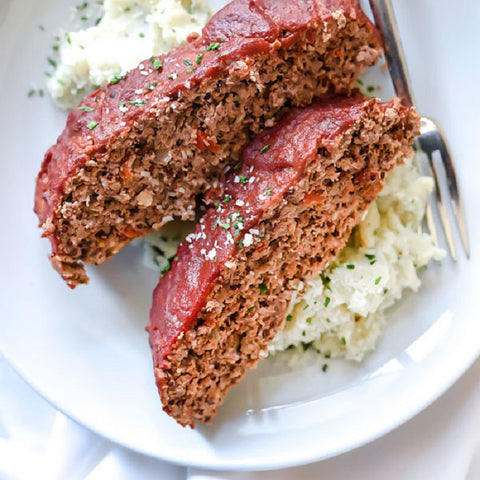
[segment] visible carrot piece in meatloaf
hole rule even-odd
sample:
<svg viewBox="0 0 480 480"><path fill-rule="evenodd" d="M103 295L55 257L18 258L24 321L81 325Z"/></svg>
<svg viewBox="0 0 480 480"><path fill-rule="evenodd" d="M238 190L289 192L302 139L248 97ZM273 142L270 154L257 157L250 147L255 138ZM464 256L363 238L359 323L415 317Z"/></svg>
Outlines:
<svg viewBox="0 0 480 480"><path fill-rule="evenodd" d="M94 92L69 114L65 130L46 154L37 181L35 208L45 235L52 243L51 262L71 288L89 281L82 262L99 264L111 257L132 240L162 226L173 218L194 219L195 197L204 192L220 178L228 161L234 161L253 135L276 121L288 107L310 103L312 99L329 91L349 92L359 74L378 59L381 48L377 32L354 0L235 0L211 19L201 37L191 36L189 43L159 57L147 59L121 79L117 76L112 83Z"/></svg>
<svg viewBox="0 0 480 480"><path fill-rule="evenodd" d="M223 197L217 199L218 208L210 207L194 231L181 245L171 269L155 289L148 328L152 348L156 381L165 411L184 426L211 419L231 386L235 384L267 354L267 345L283 327L286 311L292 296L301 283L318 274L345 244L351 231L383 186L385 174L412 152L411 145L419 127L419 116L395 99L383 104L357 95L352 98L332 98L319 101L304 109L294 109L276 126L259 135L246 149L241 158L241 168L228 174Z"/></svg>

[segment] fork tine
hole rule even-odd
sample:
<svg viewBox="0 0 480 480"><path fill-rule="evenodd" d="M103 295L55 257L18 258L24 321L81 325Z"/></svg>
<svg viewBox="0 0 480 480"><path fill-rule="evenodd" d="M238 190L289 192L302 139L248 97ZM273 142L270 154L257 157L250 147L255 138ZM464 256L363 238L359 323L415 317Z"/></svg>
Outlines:
<svg viewBox="0 0 480 480"><path fill-rule="evenodd" d="M437 231L434 220L433 215L431 204L429 199L426 205L425 214L425 219L428 233L429 233L436 248L439 246L438 241ZM414 144L414 148L416 152L413 158L414 163L419 173L422 174L425 170L419 157L420 153L424 154L419 143L417 138ZM422 221L418 226L417 232L420 234L423 232L422 225Z"/></svg>
<svg viewBox="0 0 480 480"><path fill-rule="evenodd" d="M442 160L446 173L447 184L450 194L453 211L467 258L470 256L470 249L467 229L465 215L462 201L460 196L455 169L448 145L446 142L446 138L441 128L437 125L441 133L442 141L439 147Z"/></svg>
<svg viewBox="0 0 480 480"><path fill-rule="evenodd" d="M437 247L439 246L437 232L435 224L433 217L433 214L430 202L430 200L427 204L425 213L425 217L427 225L428 230L435 246Z"/></svg>
<svg viewBox="0 0 480 480"><path fill-rule="evenodd" d="M456 251L453 240L452 233L441 191L436 167L431 152L425 152L428 159L429 165L434 179L435 185L435 191L437 207L439 212L448 246L453 260L456 261L457 259Z"/></svg>

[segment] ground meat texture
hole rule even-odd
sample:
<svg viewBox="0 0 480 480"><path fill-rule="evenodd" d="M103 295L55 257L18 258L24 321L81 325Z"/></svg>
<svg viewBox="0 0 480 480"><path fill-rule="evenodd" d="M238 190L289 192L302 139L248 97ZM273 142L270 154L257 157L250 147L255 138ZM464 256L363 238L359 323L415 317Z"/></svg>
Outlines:
<svg viewBox="0 0 480 480"><path fill-rule="evenodd" d="M306 281L319 274L345 244L351 231L383 186L385 174L412 152L411 147L414 136L418 134L419 118L413 111L402 106L397 99L381 104L376 99L366 99L358 94L351 98L328 98L303 109L294 109L276 126L263 132L247 147L240 160L238 170L231 172L226 179L224 195L209 209L196 228L180 247L171 269L159 283L154 293L148 329L153 353L154 371L164 410L183 426L211 420L231 385L235 384L267 354L267 345L283 326L287 308L293 293Z"/></svg>
<svg viewBox="0 0 480 480"><path fill-rule="evenodd" d="M133 239L157 229L175 217L185 220L194 218L195 198L209 189L223 175L227 162L234 162L253 135L274 124L289 107L310 103L312 99L329 91L349 92L359 74L377 60L381 50L378 34L354 0L234 0L208 23L200 37L191 36L188 43L163 56L146 60L123 78L116 76L110 84L94 92L69 114L65 130L46 154L37 181L35 210L52 247L51 262L72 288L88 281L83 263L99 264L110 258Z"/></svg>

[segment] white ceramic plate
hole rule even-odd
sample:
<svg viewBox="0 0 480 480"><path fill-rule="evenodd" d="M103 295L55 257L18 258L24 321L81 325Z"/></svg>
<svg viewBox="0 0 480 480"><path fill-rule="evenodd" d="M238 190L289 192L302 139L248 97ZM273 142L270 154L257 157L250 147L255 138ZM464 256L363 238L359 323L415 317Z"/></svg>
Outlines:
<svg viewBox="0 0 480 480"><path fill-rule="evenodd" d="M377 350L360 365L332 361L327 374L313 366L292 371L267 360L231 393L212 426L184 429L162 413L153 380L150 352L144 328L157 275L141 265L139 247L129 246L109 264L90 270L91 284L71 292L49 265L47 240L41 240L36 218L32 211L34 182L43 154L63 128L65 116L48 98L26 98L31 86L42 87L47 56L55 30L66 23L71 2L59 0L1 0L0 9L0 68L1 102L0 129L2 156L0 167L0 201L1 221L0 249L2 253L0 349L29 383L63 412L102 435L135 450L178 463L217 468L248 469L279 468L329 457L359 446L391 430L430 403L460 376L479 353L480 231L478 221L480 181L480 167L478 142L480 101L478 93L480 70L476 32L480 18L479 4L462 2L452 10L449 1L398 2L398 15L420 110L439 119L448 132L457 164L469 221L472 255L468 262L462 253L456 264L446 259L441 267L433 264L423 276L424 284L419 295L408 294L391 313L390 324ZM379 83L381 75L377 73L374 82Z"/></svg>

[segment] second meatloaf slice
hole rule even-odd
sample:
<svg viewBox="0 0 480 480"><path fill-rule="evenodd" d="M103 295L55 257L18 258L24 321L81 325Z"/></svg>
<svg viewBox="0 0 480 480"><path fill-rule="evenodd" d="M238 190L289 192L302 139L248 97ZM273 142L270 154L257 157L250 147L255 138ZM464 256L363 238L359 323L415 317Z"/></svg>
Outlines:
<svg viewBox="0 0 480 480"><path fill-rule="evenodd" d="M37 182L35 206L41 225L52 246L51 262L71 287L88 281L82 262L98 264L110 258L134 238L159 228L175 216L184 219L194 219L196 195L203 193L222 176L228 160L234 160L255 133L272 124L291 106L310 103L313 98L329 91L348 92L365 67L374 63L380 52L379 37L355 0L235 0L214 16L199 37L163 56L147 59L124 77L117 74L110 84L96 91L70 113L64 132L46 154Z"/></svg>
<svg viewBox="0 0 480 480"><path fill-rule="evenodd" d="M385 174L412 152L411 145L419 126L418 116L395 100L382 104L375 100L356 96L352 98L330 98L303 109L294 109L274 128L264 132L247 147L236 170L227 177L224 194L201 220L196 229L179 248L176 261L154 291L149 327L156 381L165 411L184 426L211 419L230 387L236 383L267 354L267 345L284 324L286 311L293 294L303 282L318 274L336 255L345 244L351 231L383 186Z"/></svg>

